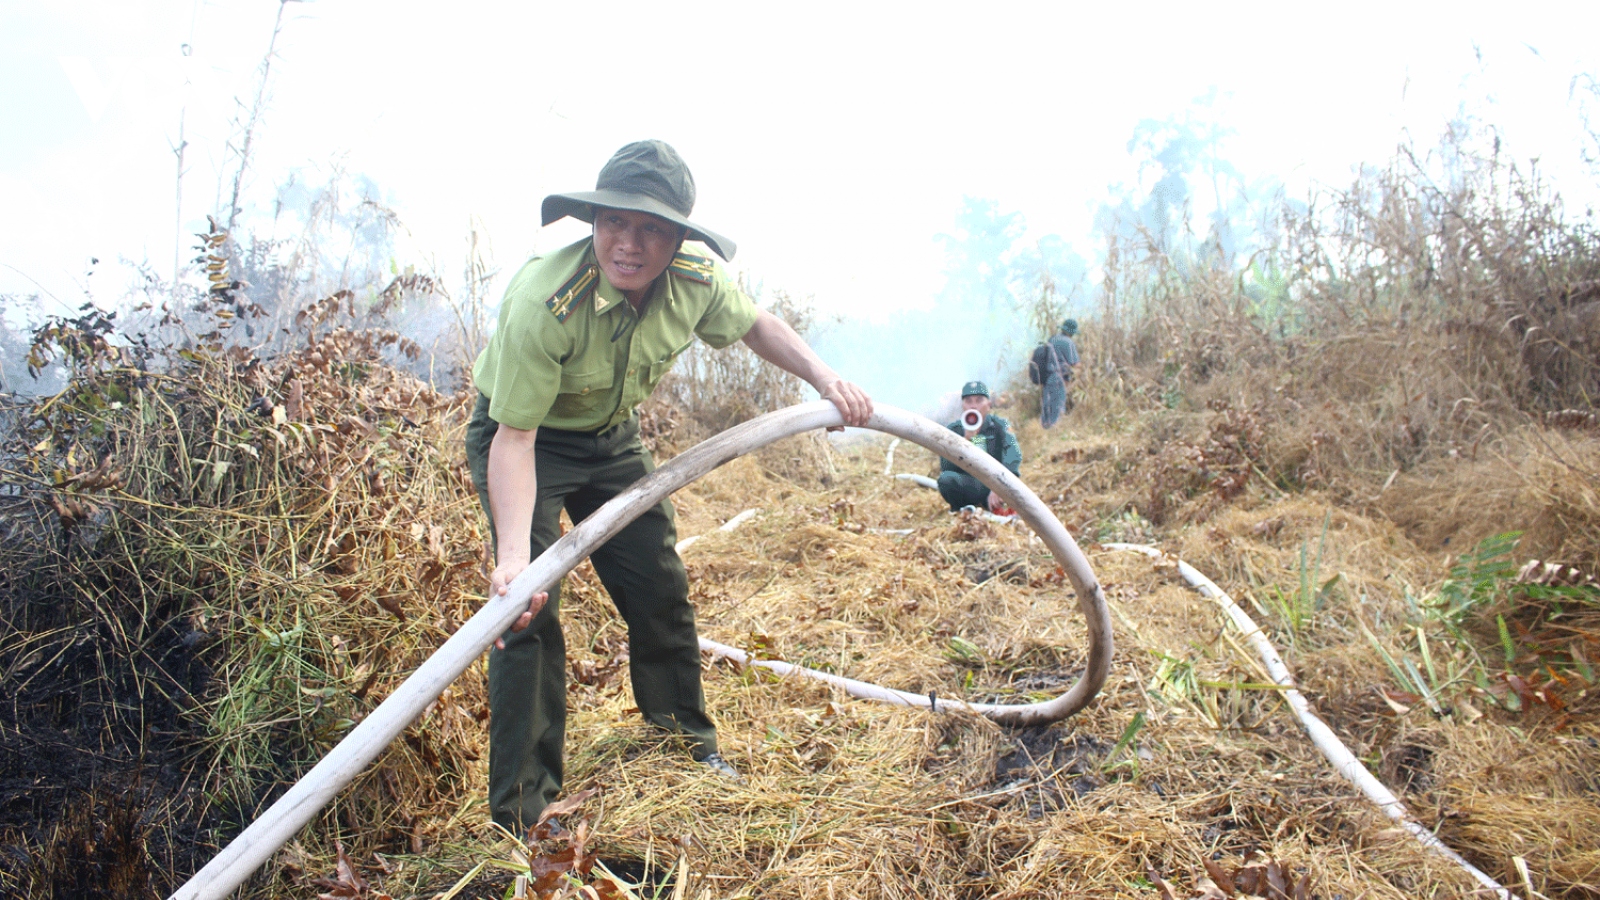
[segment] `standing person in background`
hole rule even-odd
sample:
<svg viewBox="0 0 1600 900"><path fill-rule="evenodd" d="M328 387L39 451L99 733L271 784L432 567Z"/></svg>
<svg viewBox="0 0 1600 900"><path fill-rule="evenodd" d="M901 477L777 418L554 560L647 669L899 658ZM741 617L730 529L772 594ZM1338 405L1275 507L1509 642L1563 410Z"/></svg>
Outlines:
<svg viewBox="0 0 1600 900"><path fill-rule="evenodd" d="M991 414L991 400L988 388L981 381L969 381L962 388L963 418L948 424L949 429L982 449L1014 474L1018 474L1022 456L1019 444L1004 419ZM986 508L992 512L1000 512L1004 506L1003 500L976 478L948 460L941 458L941 471L937 482L938 490L953 512L968 506ZM970 412L977 412L976 428L967 428L965 420Z"/></svg>
<svg viewBox="0 0 1600 900"><path fill-rule="evenodd" d="M688 220L696 198L693 177L675 149L657 140L626 145L601 169L596 191L550 195L541 204L544 225L568 215L592 225L592 236L527 262L511 280L500 310L497 329L472 369L479 396L465 439L475 489L489 518L496 557L490 591L503 596L512 580L560 537L562 508L576 524L653 470L653 461L640 442L636 409L696 337L717 349L741 340L761 358L803 379L838 407L846 424L863 426L873 411L870 397L826 366L788 324L753 304L702 247L683 243L697 240L726 261L735 253L733 242ZM739 778L719 753L715 727L705 712L696 628L670 502L664 499L592 554L593 566L628 627L634 703L647 721L684 739L693 757L718 774ZM490 748L489 797L493 820L520 836L562 788L566 701L566 663L557 586L532 598L529 609L498 642L489 657Z"/></svg>
<svg viewBox="0 0 1600 900"><path fill-rule="evenodd" d="M1078 324L1075 319L1068 318L1063 322L1058 333L1052 336L1034 352L1034 358L1031 364L1036 367L1040 375L1041 393L1041 425L1048 430L1054 425L1069 406L1068 384L1073 378L1080 359L1073 337L1078 331Z"/></svg>

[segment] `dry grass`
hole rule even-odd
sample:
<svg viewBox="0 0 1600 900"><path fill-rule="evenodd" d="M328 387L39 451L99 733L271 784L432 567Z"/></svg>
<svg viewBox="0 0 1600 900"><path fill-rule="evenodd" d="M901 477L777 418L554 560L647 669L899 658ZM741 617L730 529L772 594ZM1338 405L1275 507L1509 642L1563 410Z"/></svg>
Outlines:
<svg viewBox="0 0 1600 900"><path fill-rule="evenodd" d="M1184 888L1210 858L1237 869L1248 854L1269 856L1308 876L1317 896L1458 897L1470 884L1447 864L1427 857L1327 769L1210 604L1140 557L1095 552L1093 561L1115 609L1119 651L1108 693L1078 718L1050 730L1009 731L958 715L918 713L849 700L826 687L715 665L707 671L707 691L727 752L749 779L740 787L706 775L632 715L620 669L574 691L573 788L600 788L590 805L607 857L672 860L688 845L685 897L1138 896L1150 868ZM712 515L700 492L763 507L763 515L736 533L711 535L689 554L703 631L724 643L769 645L782 658L941 696L1006 697L1060 689L1080 666L1077 622L1038 544L1012 528L965 540L931 494L881 478L876 455L863 449L834 489L817 493L774 480L748 462L735 464L686 491L703 530L739 510ZM1501 787L1464 774L1485 760L1482 740L1502 741L1499 759L1543 752L1546 736L1517 735L1531 720L1497 713L1470 726L1415 710L1399 716L1382 701L1383 663L1353 621L1393 626L1408 615L1391 562L1415 553L1393 525L1340 511L1327 527L1326 564L1348 587L1312 617L1291 660L1328 717L1412 802L1419 815L1456 835L1468 856L1504 878L1515 878L1505 842L1536 842L1558 824L1508 821L1530 792L1544 792L1581 828L1600 826L1600 810L1582 776L1600 756L1584 738L1592 724L1565 726L1562 761L1528 766ZM1222 581L1291 580L1301 542L1317 540L1327 518L1325 505L1292 499L1227 511L1210 529L1192 529L1183 550ZM568 623L576 670L605 671L620 636L602 596L580 578ZM1554 896L1587 896L1567 872L1589 853L1580 843L1528 859ZM1133 752L1107 757L1137 712L1146 716ZM968 574L1007 569L1018 560L1029 572L975 583ZM1023 470L1036 484L1049 482L1047 460ZM918 530L905 536L873 532L910 523ZM1505 827L1496 846L1473 835ZM902 448L909 471L920 463Z"/></svg>
<svg viewBox="0 0 1600 900"><path fill-rule="evenodd" d="M1530 426L1482 448L1476 456L1448 456L1401 476L1373 504L1430 550L1457 553L1498 531L1519 530L1526 534L1525 546L1534 555L1591 568L1600 562L1600 534L1593 529L1600 518L1600 452L1592 433Z"/></svg>
<svg viewBox="0 0 1600 900"><path fill-rule="evenodd" d="M850 700L825 687L716 664L706 670L708 700L743 786L711 777L634 714L625 679L625 634L587 565L572 574L564 612L571 651L570 790L598 789L576 815L592 821L591 848L615 869L688 897L1120 897L1150 895L1154 876L1190 892L1210 862L1229 874L1270 858L1319 896L1452 897L1469 889L1464 877L1405 838L1324 765L1212 604L1142 557L1093 550L1094 539L1133 538L1174 548L1236 594L1268 629L1328 721L1430 823L1491 874L1515 882L1514 854L1527 859L1539 890L1553 897L1594 897L1592 834L1600 827L1593 699L1574 669L1554 691L1562 710L1531 702L1514 709L1490 645L1459 642L1414 603L1437 589L1448 568L1416 546L1402 517L1317 492L1287 492L1256 471L1224 495L1199 470L1167 483L1172 497L1164 526L1143 517L1151 467L1175 465L1152 441L1181 440L1226 463L1221 436L1241 434L1237 414L1224 409L1083 436L1023 424L1024 477L1084 539L1114 610L1118 650L1107 692L1075 719L1049 729L1007 730L960 714L914 712ZM374 365L359 379L333 376L372 348L333 331L314 345L327 370L300 354L277 369L215 364L181 400L154 391L110 418L126 487L55 491L59 503L114 503L111 531L156 551L144 571L184 591L187 633L214 635L215 678L187 713L207 725L211 783L267 784L291 778L468 613L478 592L479 517L455 452L464 409ZM1062 690L1082 667L1081 625L1055 565L1025 530L955 521L933 493L882 476L881 443L829 452L830 480L789 478L754 459L736 461L678 495L682 534L704 534L746 507L764 511L738 532L710 534L687 555L696 603L706 635L840 673L946 697L1029 698ZM335 871L334 841L342 841L363 878L394 897L434 897L483 860L509 861L509 850L486 828L482 670L476 667L288 850L250 896L302 896ZM1587 464L1596 452L1591 435L1541 433L1497 450L1516 473ZM1539 481L1516 502L1558 510L1570 527L1595 527L1586 488ZM1451 708L1439 715L1391 674L1384 656L1422 666L1418 634L1429 640L1439 695ZM460 896L500 897L509 875L480 874ZM932 455L901 446L897 469L926 471ZM276 391L264 415L246 411L254 383ZM174 436L192 448L189 467L175 465ZM80 488L99 466L80 452ZM1478 689L1466 672L1497 679Z"/></svg>
<svg viewBox="0 0 1600 900"><path fill-rule="evenodd" d="M1287 232L1283 270L1310 274L1266 293L1226 266L1111 247L1103 317L1085 328L1076 410L1051 433L1022 420L1023 476L1085 545L1113 609L1117 648L1106 692L1066 724L1016 731L946 710L931 714L850 700L828 687L707 662L707 699L743 785L714 778L637 717L627 691L625 633L587 564L572 573L563 607L570 651L569 795L593 790L566 819L591 829L538 847L538 866L596 855L642 898L1195 897L1205 884L1277 874L1317 897L1458 897L1473 886L1454 866L1423 851L1324 765L1237 634L1167 566L1097 548L1100 541L1150 542L1179 553L1232 593L1268 633L1327 722L1426 824L1502 883L1561 899L1600 897L1597 702L1600 435L1592 428L1594 235L1565 223L1530 181L1485 179L1436 188L1404 160L1339 195L1334 217L1309 217ZM466 398L440 395L390 365L406 345L339 294L307 309L289 351L266 359L226 346L227 315L159 367L113 347L105 320L63 321L51 341L76 376L66 392L13 410L23 429L6 454L1 664L10 696L11 785L61 757L48 791L19 786L0 809L0 890L158 896L317 758L477 606L484 533L459 450ZM881 441L836 448L819 438L791 441L725 467L675 497L682 536L708 534L686 558L704 634L763 654L939 697L1029 700L1065 689L1083 665L1081 626L1062 574L1026 530L949 517L935 494L883 476ZM262 900L332 891L371 898L503 897L521 851L487 827L484 674L474 666L245 892ZM642 414L659 459L752 413L798 400L797 387L739 350L691 356ZM933 456L902 445L897 470L931 472ZM748 507L763 513L736 533L711 532ZM1527 557L1557 565L1530 579L1516 573ZM601 896L622 896L596 869L584 876ZM1031 408L1027 390L1009 391L1012 411Z"/></svg>

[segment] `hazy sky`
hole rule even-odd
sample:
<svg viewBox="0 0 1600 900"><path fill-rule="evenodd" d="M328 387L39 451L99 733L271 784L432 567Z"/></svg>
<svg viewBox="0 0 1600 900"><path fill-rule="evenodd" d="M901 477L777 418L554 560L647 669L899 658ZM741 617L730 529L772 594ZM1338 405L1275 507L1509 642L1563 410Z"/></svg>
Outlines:
<svg viewBox="0 0 1600 900"><path fill-rule="evenodd" d="M1427 146L1461 106L1501 128L1512 154L1538 155L1571 195L1594 196L1597 177L1578 162L1582 132L1568 91L1575 73L1600 71L1600 3L1299 4L841 3L415 3L398 0L318 0L287 5L246 193L264 208L275 185L296 168L369 176L409 229L400 261L434 265L452 285L459 280L470 222L480 220L503 271L532 251L570 241L581 230L537 227L538 202L549 191L590 189L599 166L621 143L649 136L673 142L693 167L701 193L694 217L740 243L736 264L772 285L815 296L822 310L872 314L926 303L942 283L934 235L949 228L963 195L987 197L1025 215L1032 230L1080 238L1109 186L1138 177L1126 145L1138 120L1172 116L1213 91L1219 117L1238 132L1224 151L1248 176L1273 175L1294 187L1346 182L1358 161L1384 162L1408 130ZM0 1L0 293L48 292L65 304L81 303L89 256L103 261L92 281L100 299L115 299L119 256L146 261L164 277L216 203L240 101L249 104L278 5L274 0ZM187 145L181 231L175 221L175 154L181 116Z"/></svg>

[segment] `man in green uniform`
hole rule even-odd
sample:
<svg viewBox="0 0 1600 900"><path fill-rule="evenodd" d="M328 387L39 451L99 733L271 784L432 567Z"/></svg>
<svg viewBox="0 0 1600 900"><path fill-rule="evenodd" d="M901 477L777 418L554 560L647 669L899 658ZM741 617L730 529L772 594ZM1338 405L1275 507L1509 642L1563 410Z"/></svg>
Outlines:
<svg viewBox="0 0 1600 900"><path fill-rule="evenodd" d="M962 388L962 418L948 424L948 428L981 448L1014 474L1018 474L1022 456L1019 444L1003 418L991 414L991 400L988 388L981 381L969 381ZM940 493L953 512L968 506L983 508L996 512L1004 507L1003 500L978 480L947 459L941 459L941 471L937 483ZM967 427L975 422L975 427Z"/></svg>
<svg viewBox="0 0 1600 900"><path fill-rule="evenodd" d="M833 372L785 322L757 307L734 285L720 265L684 239L699 241L725 260L734 256L734 242L689 221L695 197L693 177L674 149L657 140L624 146L601 170L596 191L551 195L541 204L544 225L568 215L593 225L592 237L527 262L508 285L495 333L472 369L480 396L467 433L467 452L476 489L490 519L497 554L490 591L503 595L513 578L560 536L559 515L563 507L577 523L654 468L640 441L635 410L696 337L719 349L741 339L756 355L805 380L838 406L847 424L864 425L873 410L869 396ZM685 737L693 756L723 775L738 775L718 753L715 728L705 713L696 630L670 502L664 500L593 553L591 561L629 629L631 681L637 706L647 721ZM528 609L489 656L490 734L489 804L495 821L518 834L531 825L562 788L566 666L557 588L534 597Z"/></svg>

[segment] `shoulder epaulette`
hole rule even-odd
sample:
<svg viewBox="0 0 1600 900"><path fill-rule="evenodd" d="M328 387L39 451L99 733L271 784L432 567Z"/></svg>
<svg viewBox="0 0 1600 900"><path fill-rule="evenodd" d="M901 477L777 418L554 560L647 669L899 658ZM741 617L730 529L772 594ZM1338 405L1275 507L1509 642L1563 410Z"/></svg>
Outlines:
<svg viewBox="0 0 1600 900"><path fill-rule="evenodd" d="M715 263L711 258L677 252L667 270L674 275L704 285L712 284Z"/></svg>
<svg viewBox="0 0 1600 900"><path fill-rule="evenodd" d="M587 299L595 291L598 280L598 270L597 265L591 264L582 268L566 282L546 301L546 305L559 321L563 323L577 303Z"/></svg>

